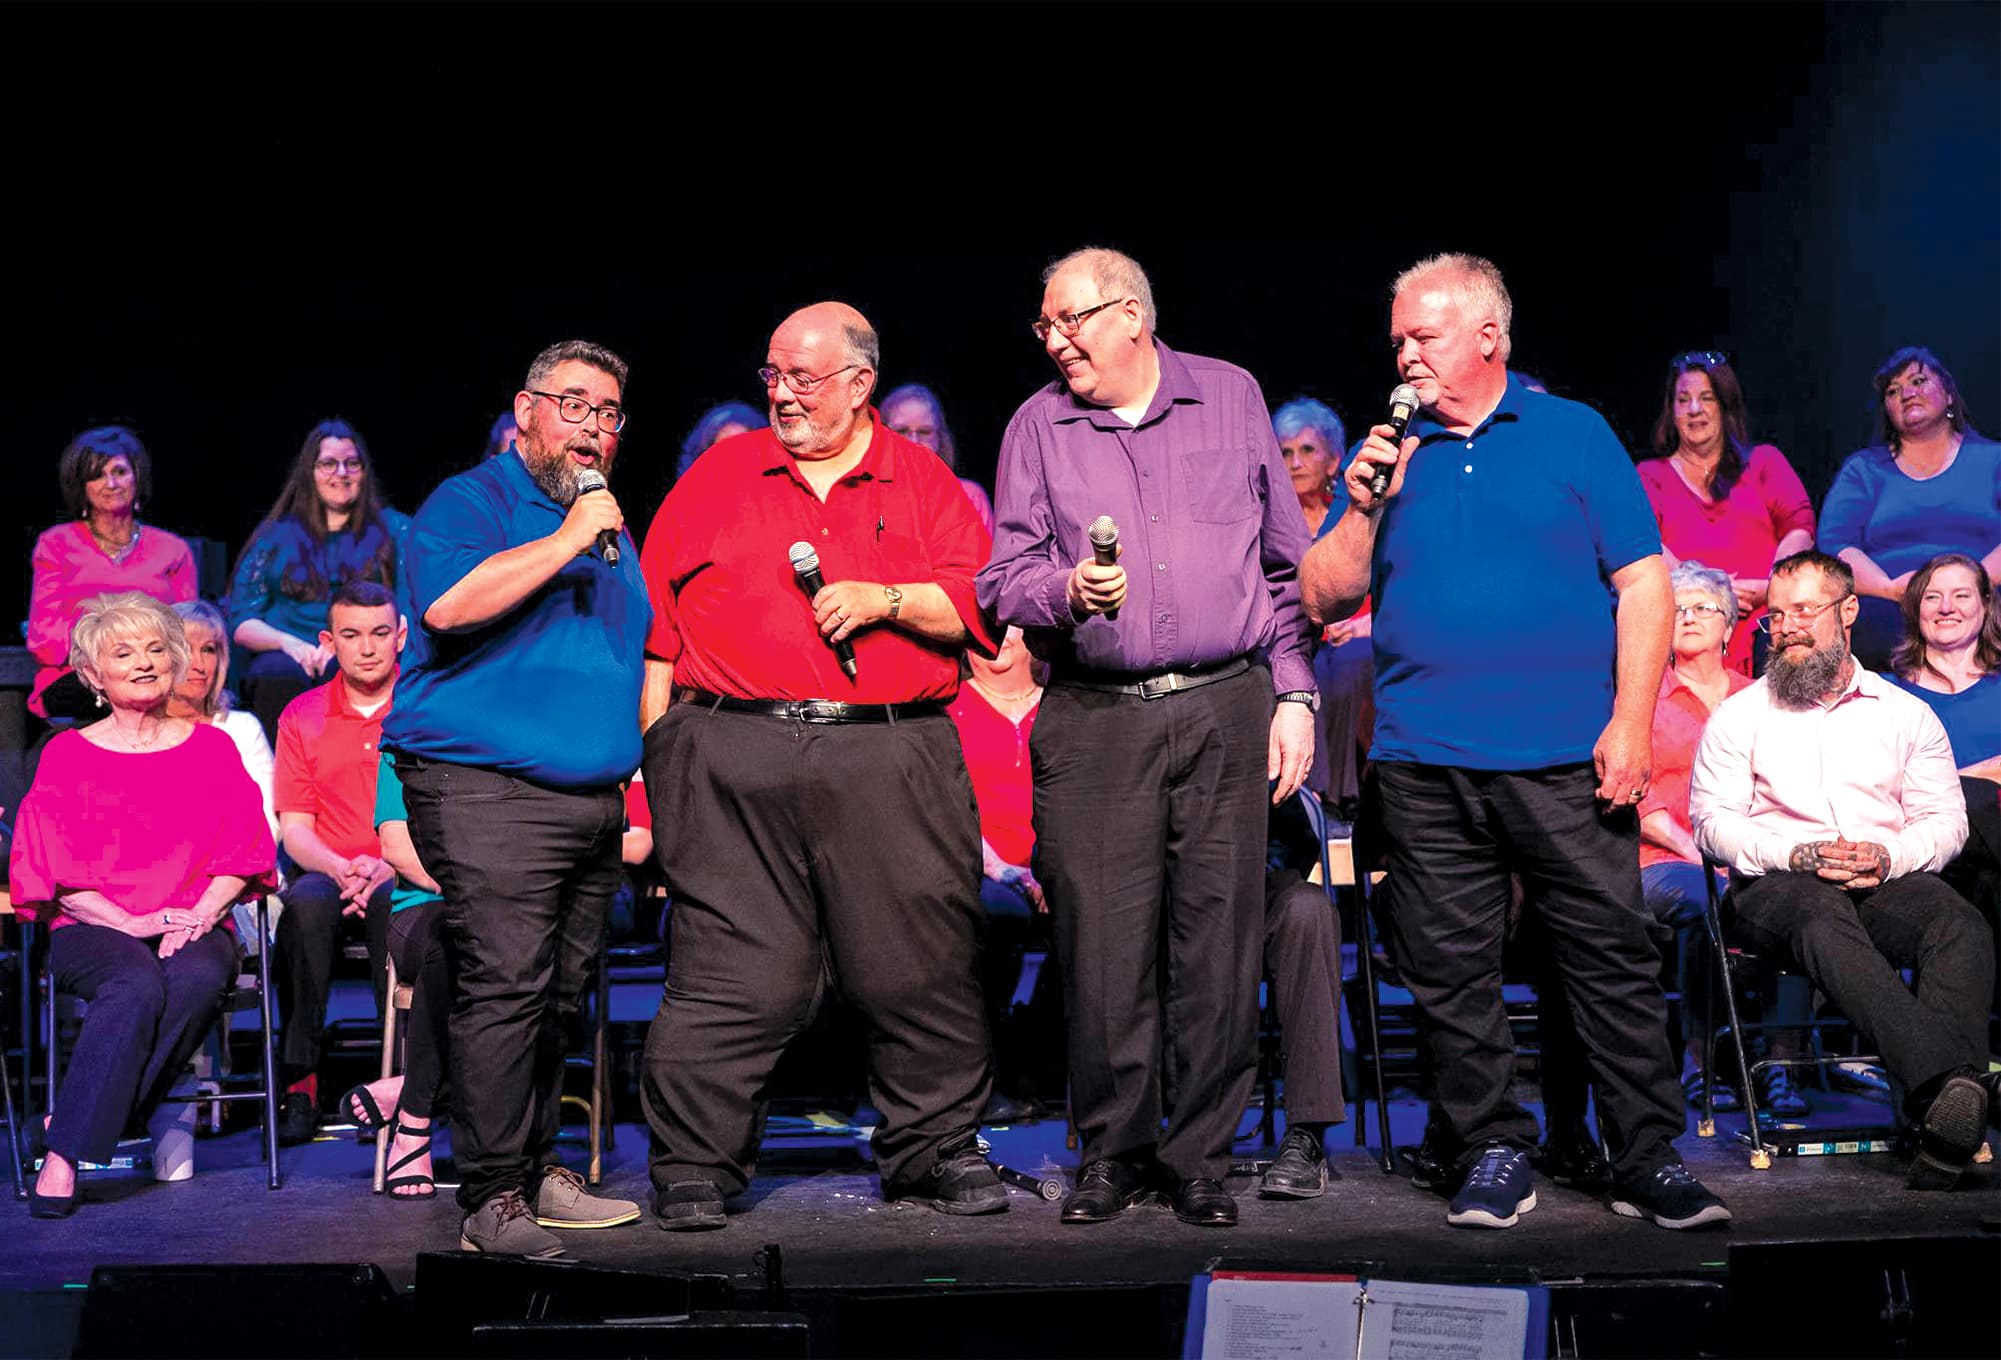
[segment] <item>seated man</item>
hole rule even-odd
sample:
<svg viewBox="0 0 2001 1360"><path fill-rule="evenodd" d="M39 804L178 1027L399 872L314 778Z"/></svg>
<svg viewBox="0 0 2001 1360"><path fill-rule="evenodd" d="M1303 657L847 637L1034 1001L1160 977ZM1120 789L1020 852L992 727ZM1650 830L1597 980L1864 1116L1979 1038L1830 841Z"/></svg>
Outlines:
<svg viewBox="0 0 2001 1360"><path fill-rule="evenodd" d="M335 590L320 643L333 649L338 669L335 678L287 704L279 720L273 787L282 847L294 866L282 896L285 906L276 931L274 964L284 1032L280 1059L288 1086L280 1115L280 1141L289 1144L310 1140L318 1129L317 1070L331 976L346 918L365 916L372 975L380 994L396 871L383 860L374 817L381 728L391 705L406 628L388 587L357 580Z"/></svg>
<svg viewBox="0 0 2001 1360"><path fill-rule="evenodd" d="M1271 811L1265 886L1264 969L1270 977L1280 1028L1282 1073L1285 1089L1286 1133L1258 1188L1261 1198L1308 1199L1324 1193L1329 1176L1323 1142L1325 1128L1346 1118L1340 1075L1339 998L1341 971L1339 915L1323 887L1306 879L1321 857L1317 836L1296 799L1288 799Z"/></svg>
<svg viewBox="0 0 2001 1360"><path fill-rule="evenodd" d="M1697 846L1733 871L1732 902L1740 929L1752 940L1787 950L1811 979L1867 1034L1907 1093L1906 1110L1920 1125L1920 1144L1910 1183L1914 1188L1949 1189L1977 1150L1990 1117L1991 1078L1984 1082L1986 1013L1994 964L1989 930L1971 906L1936 876L1967 839L1967 821L1950 746L1938 718L1921 702L1865 668L1851 655L1848 637L1860 607L1846 563L1809 550L1781 559L1773 568L1767 603L1772 644L1764 678L1720 703L1703 732L1691 777L1690 815ZM1904 967L1919 972L1915 995L1898 975Z"/></svg>

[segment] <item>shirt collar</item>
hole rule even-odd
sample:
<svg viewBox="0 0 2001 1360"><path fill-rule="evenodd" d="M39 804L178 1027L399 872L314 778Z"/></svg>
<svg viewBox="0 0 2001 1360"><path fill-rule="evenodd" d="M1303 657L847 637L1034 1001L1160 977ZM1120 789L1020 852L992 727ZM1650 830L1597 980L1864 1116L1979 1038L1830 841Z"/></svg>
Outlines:
<svg viewBox="0 0 2001 1360"><path fill-rule="evenodd" d="M897 465L897 445L907 442L883 425L879 410L871 405L868 410L871 429L870 440L859 463L843 477L843 481L866 477L885 482L894 481ZM788 473L797 476L796 460L778 439L775 430L768 426L759 432L763 437L759 445L761 473Z"/></svg>
<svg viewBox="0 0 2001 1360"><path fill-rule="evenodd" d="M1063 405L1052 418L1057 423L1087 419L1095 428L1117 430L1141 427L1161 417L1172 404L1179 402L1202 403L1203 397L1185 361L1157 338L1153 342L1159 368L1159 380L1154 395L1140 420L1128 427L1111 408L1097 406L1080 399L1058 378Z"/></svg>
<svg viewBox="0 0 2001 1360"><path fill-rule="evenodd" d="M1521 384L1517 376L1511 372L1507 374L1507 381L1497 405L1473 430L1470 437L1476 437L1493 425L1501 421L1514 422L1521 418L1524 400L1532 395ZM1421 442L1440 437L1461 438L1458 434L1427 412L1421 410L1412 420L1409 432L1418 436Z"/></svg>

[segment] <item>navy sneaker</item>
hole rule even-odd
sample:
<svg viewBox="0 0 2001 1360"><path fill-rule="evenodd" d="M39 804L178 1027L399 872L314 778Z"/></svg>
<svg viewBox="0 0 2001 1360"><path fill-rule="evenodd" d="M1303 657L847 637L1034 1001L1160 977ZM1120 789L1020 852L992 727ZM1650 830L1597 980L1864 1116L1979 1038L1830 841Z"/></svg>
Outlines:
<svg viewBox="0 0 2001 1360"><path fill-rule="evenodd" d="M1452 1199L1446 1216L1449 1225L1482 1228L1505 1228L1515 1226L1521 1213L1535 1209L1537 1202L1533 1187L1533 1173L1527 1153L1501 1144L1489 1144L1466 1175L1458 1192Z"/></svg>
<svg viewBox="0 0 2001 1360"><path fill-rule="evenodd" d="M1647 1219L1664 1228L1683 1229L1728 1222L1732 1216L1726 1205L1705 1187L1678 1161L1662 1163L1645 1180L1613 1192L1608 1201L1609 1207L1622 1216Z"/></svg>
<svg viewBox="0 0 2001 1360"><path fill-rule="evenodd" d="M1779 1119L1796 1119L1805 1117L1813 1111L1807 1097L1795 1086L1790 1069L1779 1066L1770 1066L1759 1071L1758 1082L1761 1111Z"/></svg>

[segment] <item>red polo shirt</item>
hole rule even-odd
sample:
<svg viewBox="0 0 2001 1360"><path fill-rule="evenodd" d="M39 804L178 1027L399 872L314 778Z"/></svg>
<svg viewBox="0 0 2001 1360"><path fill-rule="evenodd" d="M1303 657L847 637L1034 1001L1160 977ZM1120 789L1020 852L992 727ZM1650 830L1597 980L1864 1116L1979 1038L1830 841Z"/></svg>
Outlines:
<svg viewBox="0 0 2001 1360"><path fill-rule="evenodd" d="M1032 772L1028 747L1040 704L1028 711L1017 724L995 708L974 685L966 685L947 710L957 726L978 809L981 834L1003 861L1015 866L1028 866L1034 842L1032 819Z"/></svg>
<svg viewBox="0 0 2001 1360"><path fill-rule="evenodd" d="M392 704L386 702L370 716L364 716L352 706L343 675L307 692L287 705L279 720L273 782L275 811L314 814L316 834L337 854L350 858L359 854L380 855L380 844L374 821L381 728Z"/></svg>
<svg viewBox="0 0 2001 1360"><path fill-rule="evenodd" d="M1652 722L1652 768L1648 792L1635 809L1642 818L1657 810L1667 811L1682 831L1691 831L1689 804L1692 767L1700 737L1711 713L1700 697L1682 683L1671 665L1662 677ZM1673 853L1643 839L1640 849L1641 868L1655 864L1680 862ZM1726 669L1728 684L1726 698L1753 683L1751 677Z"/></svg>
<svg viewBox="0 0 2001 1360"><path fill-rule="evenodd" d="M934 453L889 431L871 409L872 439L860 463L830 489L824 504L800 476L793 459L769 428L735 436L710 448L669 492L647 534L641 561L655 611L646 654L675 664L675 683L738 698L896 703L949 698L957 691L959 648L927 641L886 620L851 636L859 674L851 682L815 626L809 595L801 588L787 555L792 543L806 541L818 551L823 581L861 580L886 584L934 583L944 590L984 654L993 655L996 643L976 604L972 579L990 554L991 540L953 474Z"/></svg>

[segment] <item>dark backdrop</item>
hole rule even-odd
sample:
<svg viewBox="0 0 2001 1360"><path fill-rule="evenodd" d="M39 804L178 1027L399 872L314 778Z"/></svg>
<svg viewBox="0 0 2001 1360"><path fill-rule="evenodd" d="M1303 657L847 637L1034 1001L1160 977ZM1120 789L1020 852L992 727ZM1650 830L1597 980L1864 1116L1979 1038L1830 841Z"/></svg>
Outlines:
<svg viewBox="0 0 2001 1360"><path fill-rule="evenodd" d="M1007 416L1050 372L1028 332L1047 260L1081 243L1117 244L1150 269L1168 343L1243 363L1274 403L1309 392L1364 425L1395 380L1386 346L1387 282L1420 254L1462 248L1494 257L1516 297L1515 363L1601 411L1642 452L1672 352L1716 345L1737 355L1757 434L1783 446L1816 494L1870 430L1869 372L1893 346L1928 342L1956 370L1976 421L2001 424L2001 7L1738 6L1053 7L301 7L33 12L6 102L17 130L7 335L14 537L0 557L0 598L11 625L26 603L28 541L59 514L54 458L74 431L110 419L134 423L155 455L159 485L148 519L238 545L272 498L306 428L337 413L363 429L394 501L411 510L441 477L472 460L536 348L571 334L603 339L631 360L630 423L615 487L639 528L652 516L682 434L712 401L762 398L752 375L774 321L806 301L837 296L868 312L883 336L883 385L923 379L944 394L966 472L987 479Z"/></svg>

